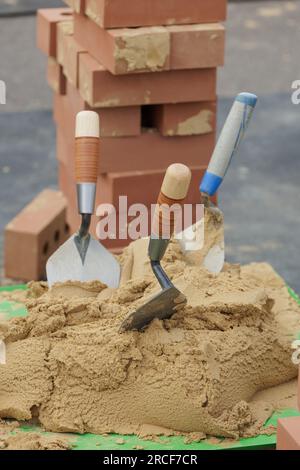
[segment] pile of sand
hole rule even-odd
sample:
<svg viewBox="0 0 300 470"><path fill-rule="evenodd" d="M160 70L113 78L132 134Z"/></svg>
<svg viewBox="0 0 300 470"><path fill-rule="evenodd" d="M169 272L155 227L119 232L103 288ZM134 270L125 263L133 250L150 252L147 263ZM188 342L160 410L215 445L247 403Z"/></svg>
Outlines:
<svg viewBox="0 0 300 470"><path fill-rule="evenodd" d="M147 241L139 240L125 250L121 260L123 267L122 286L116 290L108 289L100 283L67 283L58 285L49 292L44 284L32 283L26 303L29 313L28 318L17 318L0 325L0 337L7 343L7 365L0 367L0 417L26 420L36 416L47 431L91 433L135 433L144 435L174 431L182 433L196 433L235 438L256 434L276 405L271 397L250 402L256 392L285 383L296 377L297 371L291 360L291 344L300 327L300 308L290 297L283 281L268 264L253 264L246 266L227 265L218 277L186 261L176 242L171 243L164 264L174 283L188 297L188 305L167 321L154 321L146 331L119 333L120 322L134 309L159 289L151 272L147 258Z"/></svg>
<svg viewBox="0 0 300 470"><path fill-rule="evenodd" d="M36 451L47 450L55 451L60 450L67 450L71 449L71 445L66 440L59 438L55 438L43 436L38 433L28 433L20 432L15 435L8 436L3 439L2 440L0 436L0 450L32 450Z"/></svg>

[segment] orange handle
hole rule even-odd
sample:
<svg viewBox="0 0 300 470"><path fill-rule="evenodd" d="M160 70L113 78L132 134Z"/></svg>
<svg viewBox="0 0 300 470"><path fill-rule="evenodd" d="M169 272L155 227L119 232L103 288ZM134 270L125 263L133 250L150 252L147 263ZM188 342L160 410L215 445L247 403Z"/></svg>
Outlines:
<svg viewBox="0 0 300 470"><path fill-rule="evenodd" d="M166 239L171 238L174 232L175 224L176 211L182 207L186 198L191 180L191 172L189 168L182 164L173 164L167 169L160 193L158 199L154 216L152 230L152 234L160 238L164 238Z"/></svg>
<svg viewBox="0 0 300 470"><path fill-rule="evenodd" d="M76 138L75 143L75 174L77 183L97 183L98 165L100 154L100 143L99 138L91 137L82 137L80 138Z"/></svg>
<svg viewBox="0 0 300 470"><path fill-rule="evenodd" d="M92 111L83 111L78 113L76 119L75 159L75 174L77 183L97 183L98 166L100 151L100 126L98 114Z"/></svg>

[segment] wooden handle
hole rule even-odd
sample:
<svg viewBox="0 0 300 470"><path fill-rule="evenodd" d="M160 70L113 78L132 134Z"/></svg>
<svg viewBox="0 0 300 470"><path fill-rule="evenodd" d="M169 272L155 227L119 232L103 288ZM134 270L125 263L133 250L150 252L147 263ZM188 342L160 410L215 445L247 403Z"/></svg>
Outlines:
<svg viewBox="0 0 300 470"><path fill-rule="evenodd" d="M152 231L152 234L166 239L171 238L174 232L174 228L176 212L176 207L181 208L184 202L188 192L191 180L191 172L189 168L182 164L173 164L167 169L158 199L154 216ZM170 212L169 208L174 206L175 210Z"/></svg>
<svg viewBox="0 0 300 470"><path fill-rule="evenodd" d="M92 111L83 111L78 113L76 118L75 161L75 167L76 183L97 183L98 166L100 150L100 127L98 114Z"/></svg>

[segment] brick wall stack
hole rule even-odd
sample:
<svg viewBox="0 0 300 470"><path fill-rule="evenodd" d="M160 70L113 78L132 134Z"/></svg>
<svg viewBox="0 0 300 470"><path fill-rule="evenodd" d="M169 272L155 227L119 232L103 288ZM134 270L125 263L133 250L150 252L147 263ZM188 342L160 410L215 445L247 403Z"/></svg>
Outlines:
<svg viewBox="0 0 300 470"><path fill-rule="evenodd" d="M91 109L99 113L101 124L101 148L97 203L116 203L120 194L128 195L129 203L139 202L148 205L155 202L166 167L173 162L181 162L190 166L193 172L193 182L189 196L189 203L199 202L198 183L207 165L215 144L216 118L216 83L217 67L223 66L225 33L223 24L226 14L226 0L102 0L64 0L69 7L62 9L43 9L38 12L38 46L48 57L48 82L54 92L54 117L57 128L57 156L59 164L59 185L68 200L68 218L72 231L77 228L78 221L75 192L73 163L74 157L74 125L76 112ZM116 240L106 245L113 248L119 248Z"/></svg>

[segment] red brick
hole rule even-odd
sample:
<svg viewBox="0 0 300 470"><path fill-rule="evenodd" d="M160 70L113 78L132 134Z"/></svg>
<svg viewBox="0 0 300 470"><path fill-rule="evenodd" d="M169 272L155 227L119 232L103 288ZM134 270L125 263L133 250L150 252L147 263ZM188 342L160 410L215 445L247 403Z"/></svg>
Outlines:
<svg viewBox="0 0 300 470"><path fill-rule="evenodd" d="M54 110L55 120L62 122L69 120L75 130L75 117L77 113L83 110L92 110L98 113L100 118L101 136L104 137L112 137L137 136L141 134L141 108L137 106L116 108L92 108L82 99L77 89L76 89L68 82L67 90L67 94L65 97L55 96L54 103ZM60 114L60 117L55 117Z"/></svg>
<svg viewBox="0 0 300 470"><path fill-rule="evenodd" d="M45 266L48 258L69 236L66 225L66 201L62 193L47 189L42 192L11 221L5 228L5 252L4 256L5 274L6 277L26 281L43 279L45 276Z"/></svg>
<svg viewBox="0 0 300 470"><path fill-rule="evenodd" d="M99 166L99 174L104 173L165 170L171 164L175 162L181 162L191 167L200 166L206 166L209 161L215 145L215 132L198 136L164 137L154 130L147 129L138 137L123 137L117 138L103 137L101 140L101 148ZM68 149L65 159L72 161L74 153L74 124L69 120L61 121L58 113L56 116L59 129L63 130Z"/></svg>
<svg viewBox="0 0 300 470"><path fill-rule="evenodd" d="M210 102L187 103L173 104L168 104L153 106L153 121L155 126L163 136L182 136L206 134L215 131L216 127L216 101Z"/></svg>
<svg viewBox="0 0 300 470"><path fill-rule="evenodd" d="M101 28L85 16L81 15L75 15L74 22L74 34L77 41L85 47L87 51L107 69L114 74L126 74L136 72L151 72L165 70L170 70L170 65L169 61L170 55L170 35L165 27L160 27L108 30Z"/></svg>
<svg viewBox="0 0 300 470"><path fill-rule="evenodd" d="M224 27L219 24L189 25L166 27L145 27L130 29L119 29L107 30L102 28L85 16L75 14L74 19L74 34L77 41L107 69L114 74L125 74L137 72L153 72L162 70L200 68L207 68L216 67L224 64L224 50L225 38Z"/></svg>
<svg viewBox="0 0 300 470"><path fill-rule="evenodd" d="M49 57L48 59L47 72L47 79L48 83L54 92L60 95L65 95L66 93L66 79L63 72L62 66L58 64L58 62L53 57Z"/></svg>
<svg viewBox="0 0 300 470"><path fill-rule="evenodd" d="M42 9L38 10L37 17L37 44L41 51L45 53L48 56L56 58L57 53L57 23L62 22L70 21L73 19L72 14L72 10L69 8L56 8L54 9Z"/></svg>
<svg viewBox="0 0 300 470"><path fill-rule="evenodd" d="M71 34L64 36L63 45L64 50L63 53L63 70L68 80L74 87L78 88L79 82L79 58L80 54L85 52L85 48L80 45L74 38Z"/></svg>
<svg viewBox="0 0 300 470"><path fill-rule="evenodd" d="M145 73L121 76L114 76L88 54L82 53L79 58L79 88L82 96L89 105L95 107L114 107L138 105L189 102L208 101L216 99L216 69L198 69L182 71L165 71L151 74Z"/></svg>
<svg viewBox="0 0 300 470"><path fill-rule="evenodd" d="M75 11L75 12L84 14L85 6L85 0L64 0L65 3Z"/></svg>
<svg viewBox="0 0 300 470"><path fill-rule="evenodd" d="M227 0L191 0L187 1L179 0L131 0L126 3L126 7L124 9L124 0L86 0L85 13L92 19L102 27L107 28L160 25L203 23L210 23L224 21L226 17L226 8Z"/></svg>
<svg viewBox="0 0 300 470"><path fill-rule="evenodd" d="M195 25L184 25L172 26L166 27L171 37L171 47L170 68L174 70L179 69L183 69L206 68L222 66L224 64L225 48L225 29L223 25L219 24L199 24Z"/></svg>
<svg viewBox="0 0 300 470"><path fill-rule="evenodd" d="M298 417L283 418L278 420L277 431L277 450L300 450L300 416Z"/></svg>
<svg viewBox="0 0 300 470"><path fill-rule="evenodd" d="M98 204L105 203L111 204L117 207L119 202L119 196L127 195L128 201L128 206L139 202L148 206L156 203L157 196L159 193L165 173L165 171L156 171L133 172L123 173L111 173L98 176L98 183L97 200ZM189 192L185 203L200 203L199 184L207 167L203 166L198 168L192 168L192 179Z"/></svg>
<svg viewBox="0 0 300 470"><path fill-rule="evenodd" d="M64 22L58 23L57 28L57 35L56 33L57 41L57 60L60 65L63 66L65 61L64 55L66 46L65 48L66 37L74 35L73 34L74 29L74 25L73 21L68 21L70 22Z"/></svg>
<svg viewBox="0 0 300 470"><path fill-rule="evenodd" d="M169 138L160 136L158 132L154 130L145 130L140 137L128 137L115 139L111 138L102 138L102 152L100 160L100 166L99 172L102 173L128 171L154 170L161 169L165 170L169 165L175 162L180 162L190 166L203 165L207 165L209 161L215 145L215 133L200 136L180 137ZM103 158L103 164L101 165L101 158Z"/></svg>

